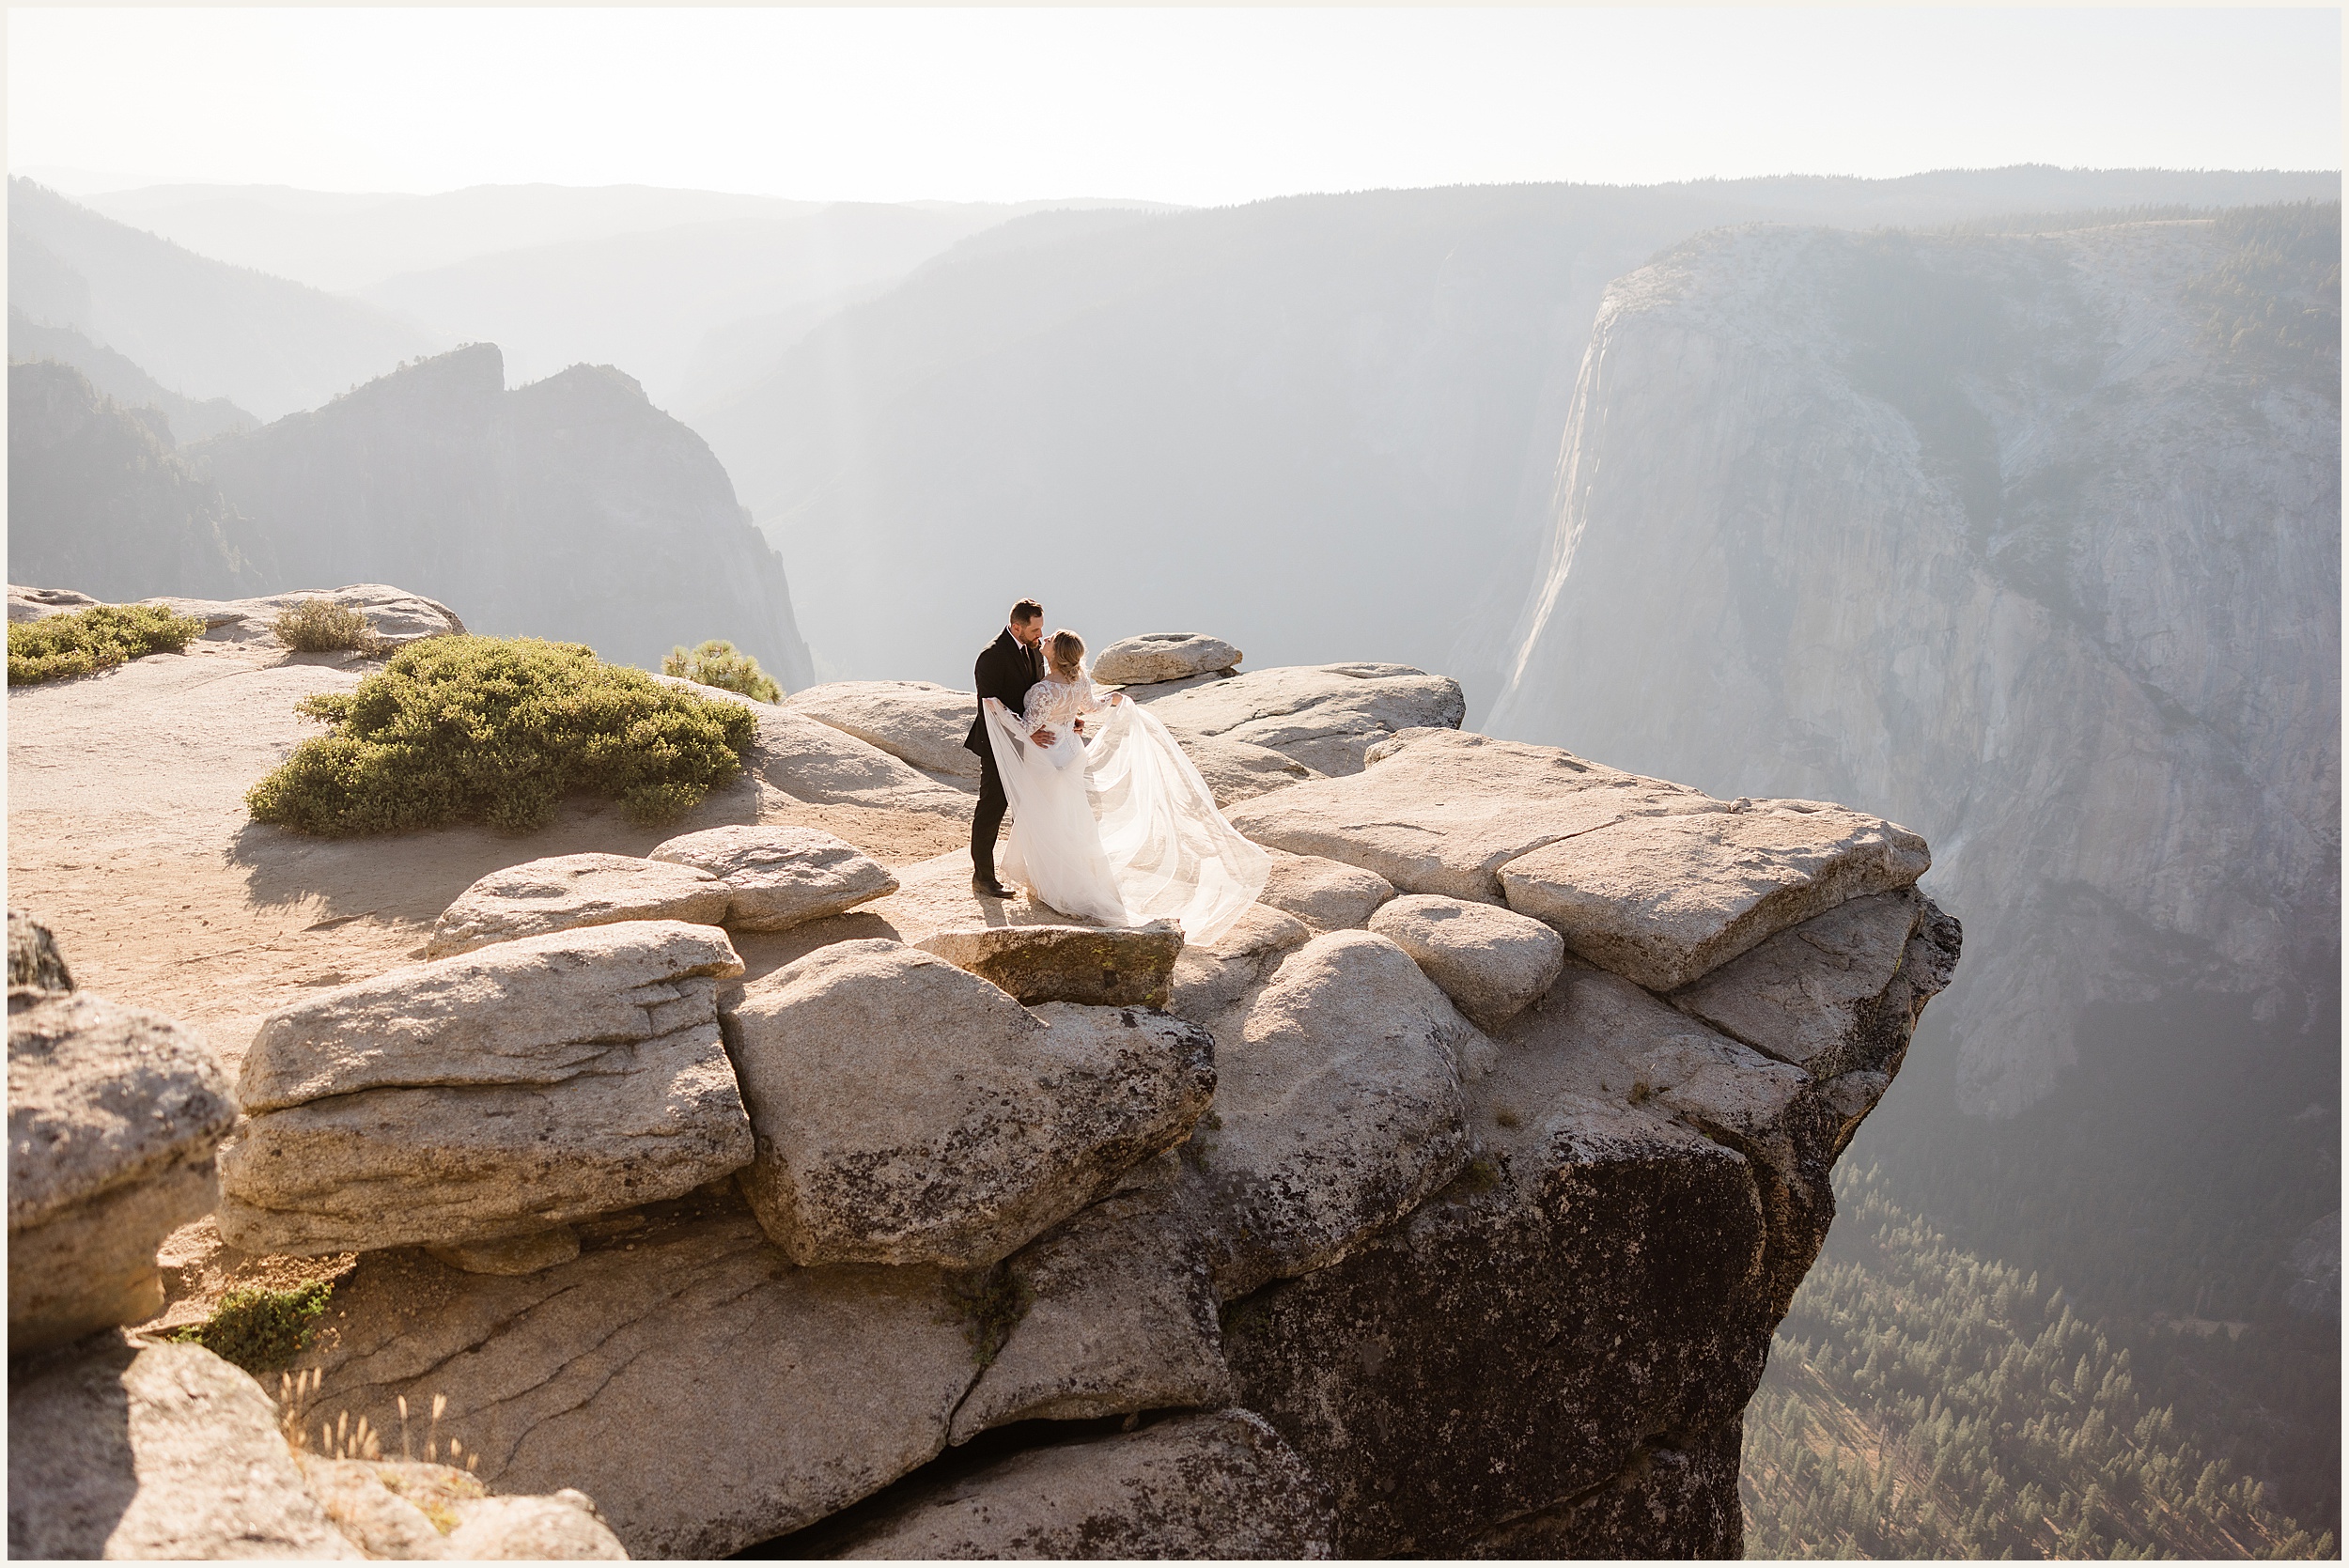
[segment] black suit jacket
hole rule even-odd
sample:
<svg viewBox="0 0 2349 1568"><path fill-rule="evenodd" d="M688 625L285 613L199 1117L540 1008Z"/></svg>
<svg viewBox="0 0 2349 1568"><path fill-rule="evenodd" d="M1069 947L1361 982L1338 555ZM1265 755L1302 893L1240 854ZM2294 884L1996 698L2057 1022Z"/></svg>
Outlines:
<svg viewBox="0 0 2349 1568"><path fill-rule="evenodd" d="M974 667L974 683L980 703L992 696L1015 713L1022 712L1029 690L1042 678L1040 646L1033 649L1020 644L1006 628L977 658ZM966 738L965 748L990 761L992 754L982 706Z"/></svg>

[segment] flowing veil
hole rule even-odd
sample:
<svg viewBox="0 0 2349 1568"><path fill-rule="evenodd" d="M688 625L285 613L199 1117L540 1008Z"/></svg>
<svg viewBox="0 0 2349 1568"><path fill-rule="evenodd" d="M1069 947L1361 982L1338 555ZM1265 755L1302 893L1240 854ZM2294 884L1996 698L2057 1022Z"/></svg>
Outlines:
<svg viewBox="0 0 2349 1568"><path fill-rule="evenodd" d="M1221 815L1206 784L1163 723L1136 703L1112 703L1097 720L1088 745L1068 735L1051 749L1034 746L1016 719L990 704L984 709L1013 819L1012 841L1003 867L1055 908L1120 925L1170 918L1179 923L1189 942L1207 945L1224 935L1263 891L1271 867L1268 852L1240 835ZM1050 753L1082 744L1082 753Z"/></svg>

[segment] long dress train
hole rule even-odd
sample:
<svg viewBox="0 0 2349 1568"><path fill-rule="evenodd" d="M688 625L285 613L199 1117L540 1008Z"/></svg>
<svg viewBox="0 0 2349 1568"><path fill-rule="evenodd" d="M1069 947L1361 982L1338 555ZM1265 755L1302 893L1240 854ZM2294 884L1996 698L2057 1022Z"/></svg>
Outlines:
<svg viewBox="0 0 2349 1568"><path fill-rule="evenodd" d="M1269 856L1224 820L1204 781L1162 723L1132 701L1104 705L1082 674L1075 682L1045 681L1031 691L1025 714L1016 716L992 700L984 705L998 768L1011 809L1012 826L1003 871L1057 910L1119 925L1174 919L1190 943L1210 943L1224 934L1262 892L1269 873ZM1073 725L1079 716L1106 713L1081 737ZM1053 744L1039 747L1029 737L1044 727L1053 731Z"/></svg>

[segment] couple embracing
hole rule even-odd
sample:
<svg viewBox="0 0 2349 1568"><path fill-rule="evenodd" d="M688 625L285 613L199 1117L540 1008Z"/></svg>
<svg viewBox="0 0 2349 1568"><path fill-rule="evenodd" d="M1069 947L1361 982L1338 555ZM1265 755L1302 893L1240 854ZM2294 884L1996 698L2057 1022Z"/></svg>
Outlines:
<svg viewBox="0 0 2349 1568"><path fill-rule="evenodd" d="M1008 810L1012 824L1001 871L1056 910L1117 926L1174 919L1190 943L1209 944L1224 934L1262 892L1269 873L1269 857L1224 820L1200 775L1162 723L1122 693L1097 695L1084 661L1084 644L1074 631L1044 632L1041 605L1024 598L1013 607L1007 628L980 654L973 671L980 710L964 745L982 759L982 780L972 841L974 889L995 898L1013 895L997 878L995 839Z"/></svg>

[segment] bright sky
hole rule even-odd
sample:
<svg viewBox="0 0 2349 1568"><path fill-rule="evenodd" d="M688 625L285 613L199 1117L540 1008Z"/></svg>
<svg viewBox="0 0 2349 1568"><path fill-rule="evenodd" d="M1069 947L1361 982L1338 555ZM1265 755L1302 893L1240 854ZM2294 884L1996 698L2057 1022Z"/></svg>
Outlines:
<svg viewBox="0 0 2349 1568"><path fill-rule="evenodd" d="M83 191L173 179L425 192L490 182L646 183L826 199L1008 199L1109 194L1211 205L1302 191L1520 180L1632 182L1798 172L1873 176L2030 162L2076 166L2338 168L2341 164L2341 13L2336 9L698 9L17 8L8 13L9 165Z"/></svg>

